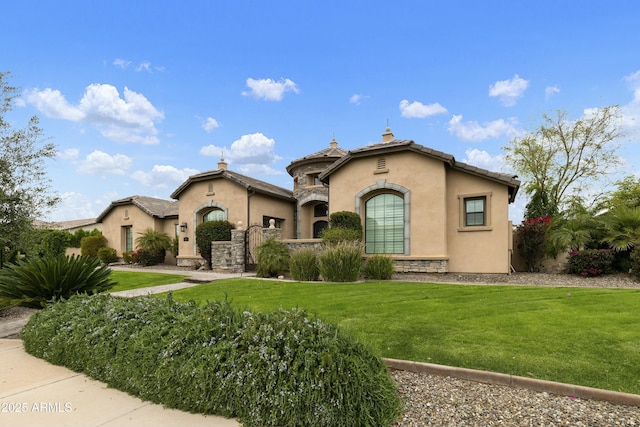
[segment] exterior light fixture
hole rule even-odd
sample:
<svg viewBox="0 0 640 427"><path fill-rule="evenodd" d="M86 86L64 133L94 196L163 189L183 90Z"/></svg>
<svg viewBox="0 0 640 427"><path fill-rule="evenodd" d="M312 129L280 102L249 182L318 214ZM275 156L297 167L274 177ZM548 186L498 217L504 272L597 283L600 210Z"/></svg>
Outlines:
<svg viewBox="0 0 640 427"><path fill-rule="evenodd" d="M186 223L181 223L180 226L180 231L182 232L186 232L187 228L187 223L185 222Z"/></svg>

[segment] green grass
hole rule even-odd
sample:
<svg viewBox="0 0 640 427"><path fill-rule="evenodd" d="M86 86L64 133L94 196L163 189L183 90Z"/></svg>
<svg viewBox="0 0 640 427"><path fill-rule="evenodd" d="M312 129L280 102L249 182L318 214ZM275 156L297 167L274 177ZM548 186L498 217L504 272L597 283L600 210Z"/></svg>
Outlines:
<svg viewBox="0 0 640 427"><path fill-rule="evenodd" d="M118 283L117 285L110 289L110 292L129 290L150 287L183 282L183 281L190 276L185 275L158 273L137 272L119 271L112 271L111 276L112 280Z"/></svg>
<svg viewBox="0 0 640 427"><path fill-rule="evenodd" d="M229 279L173 292L176 300L214 301L227 298L236 306L261 311L297 307L337 325L370 345L379 356L477 369L640 394L640 290L455 285L395 282L370 282L354 284L303 283L244 279Z"/></svg>

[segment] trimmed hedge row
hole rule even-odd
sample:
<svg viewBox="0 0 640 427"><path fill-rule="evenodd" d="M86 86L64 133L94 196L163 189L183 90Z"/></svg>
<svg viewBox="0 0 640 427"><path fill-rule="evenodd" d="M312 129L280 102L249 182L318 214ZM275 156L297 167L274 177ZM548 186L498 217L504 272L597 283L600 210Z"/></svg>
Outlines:
<svg viewBox="0 0 640 427"><path fill-rule="evenodd" d="M74 297L52 305L33 316L22 332L22 338L27 352L55 364L63 365L146 400L186 411L237 417L247 426L389 426L396 420L401 408L394 384L382 362L364 347L329 324L308 317L303 311L295 310L263 314L236 311L226 301L210 303L204 306L151 297L131 299L119 299L103 295Z"/></svg>

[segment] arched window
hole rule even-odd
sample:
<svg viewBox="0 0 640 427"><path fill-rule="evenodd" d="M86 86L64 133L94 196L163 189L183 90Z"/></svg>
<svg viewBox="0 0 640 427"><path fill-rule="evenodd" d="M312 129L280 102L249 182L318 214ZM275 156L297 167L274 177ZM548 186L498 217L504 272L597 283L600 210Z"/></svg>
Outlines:
<svg viewBox="0 0 640 427"><path fill-rule="evenodd" d="M384 193L375 196L366 201L365 206L365 252L373 254L377 253L386 254L404 254L404 199L396 194Z"/></svg>
<svg viewBox="0 0 640 427"><path fill-rule="evenodd" d="M324 203L321 203L314 206L314 217L324 217L328 216L328 204Z"/></svg>
<svg viewBox="0 0 640 427"><path fill-rule="evenodd" d="M328 222L326 221L320 220L322 221L316 221L313 225L313 238L319 238L322 231L328 227Z"/></svg>
<svg viewBox="0 0 640 427"><path fill-rule="evenodd" d="M215 209L210 211L203 215L203 222L222 220L225 220L225 213L223 210L219 209Z"/></svg>

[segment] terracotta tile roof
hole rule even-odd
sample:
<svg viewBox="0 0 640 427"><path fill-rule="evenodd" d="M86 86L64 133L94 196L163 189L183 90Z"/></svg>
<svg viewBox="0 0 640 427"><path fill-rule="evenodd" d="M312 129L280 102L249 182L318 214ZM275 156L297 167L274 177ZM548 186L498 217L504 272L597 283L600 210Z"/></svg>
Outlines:
<svg viewBox="0 0 640 427"><path fill-rule="evenodd" d="M97 225L96 218L90 218L88 219L82 219L63 221L45 222L47 221L35 221L34 226L38 228L45 228L61 230L67 230L89 226L93 225Z"/></svg>
<svg viewBox="0 0 640 427"><path fill-rule="evenodd" d="M115 207L115 206L131 204L138 207L144 212L153 217L162 218L166 218L178 215L178 202L162 199L144 196L135 195L117 200L111 202L109 206L100 214L96 220L96 222L101 222L111 209Z"/></svg>
<svg viewBox="0 0 640 427"><path fill-rule="evenodd" d="M509 201L513 202L520 185L520 182L516 176L494 172L456 161L453 155L429 148L416 143L411 140L393 140L386 143L378 143L355 149L349 151L346 155L335 162L322 172L319 177L324 183L329 183L329 178L332 173L343 166L354 158L366 157L374 155L404 151L413 151L442 161L450 167L505 184L509 187Z"/></svg>
<svg viewBox="0 0 640 427"><path fill-rule="evenodd" d="M191 176L171 194L171 198L178 199L181 193L190 185L195 182L203 181L215 178L227 179L236 183L244 187L248 190L252 190L264 194L287 200L294 201L293 192L284 188L253 178L225 169L219 169L217 170L205 172Z"/></svg>

